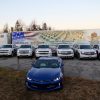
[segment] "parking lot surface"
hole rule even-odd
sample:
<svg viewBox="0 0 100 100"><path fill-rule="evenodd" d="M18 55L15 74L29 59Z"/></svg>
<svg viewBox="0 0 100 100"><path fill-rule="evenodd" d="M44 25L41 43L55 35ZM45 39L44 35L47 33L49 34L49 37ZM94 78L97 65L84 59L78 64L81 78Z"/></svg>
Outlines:
<svg viewBox="0 0 100 100"><path fill-rule="evenodd" d="M63 59L64 63L64 75L67 76L81 77L83 78L95 80L99 80L100 82L100 61L98 60L86 60L70 59ZM16 57L0 57L0 67L13 68L19 70L27 70L31 68L32 61L33 63L35 60L35 58L19 58L19 59Z"/></svg>

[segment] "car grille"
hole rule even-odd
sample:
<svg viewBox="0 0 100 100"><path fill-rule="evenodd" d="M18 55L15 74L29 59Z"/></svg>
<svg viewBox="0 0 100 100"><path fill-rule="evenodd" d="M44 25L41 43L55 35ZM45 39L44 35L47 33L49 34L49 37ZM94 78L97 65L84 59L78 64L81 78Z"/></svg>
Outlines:
<svg viewBox="0 0 100 100"><path fill-rule="evenodd" d="M37 51L40 53L49 53L49 51Z"/></svg>
<svg viewBox="0 0 100 100"><path fill-rule="evenodd" d="M61 54L72 54L72 52L70 51L62 51Z"/></svg>
<svg viewBox="0 0 100 100"><path fill-rule="evenodd" d="M43 89L53 88L59 85L58 83L54 84L32 84L31 86L36 88Z"/></svg>
<svg viewBox="0 0 100 100"><path fill-rule="evenodd" d="M49 51L38 51L39 54L49 54Z"/></svg>
<svg viewBox="0 0 100 100"><path fill-rule="evenodd" d="M20 50L19 53L24 54L30 53L29 52L29 50Z"/></svg>
<svg viewBox="0 0 100 100"><path fill-rule="evenodd" d="M0 50L0 53L8 53L9 50Z"/></svg>
<svg viewBox="0 0 100 100"><path fill-rule="evenodd" d="M83 54L88 55L94 55L94 52L86 52Z"/></svg>

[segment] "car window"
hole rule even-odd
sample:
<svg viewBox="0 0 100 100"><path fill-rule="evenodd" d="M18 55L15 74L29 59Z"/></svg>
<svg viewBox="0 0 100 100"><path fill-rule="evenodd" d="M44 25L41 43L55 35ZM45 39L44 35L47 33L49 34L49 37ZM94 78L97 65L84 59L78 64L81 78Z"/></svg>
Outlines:
<svg viewBox="0 0 100 100"><path fill-rule="evenodd" d="M99 46L98 45L94 45L93 48L95 49L99 49Z"/></svg>
<svg viewBox="0 0 100 100"><path fill-rule="evenodd" d="M59 44L58 49L70 49L70 46L68 45L60 45Z"/></svg>
<svg viewBox="0 0 100 100"><path fill-rule="evenodd" d="M20 48L31 48L31 45L21 45Z"/></svg>
<svg viewBox="0 0 100 100"><path fill-rule="evenodd" d="M49 48L49 45L39 45L38 48Z"/></svg>
<svg viewBox="0 0 100 100"><path fill-rule="evenodd" d="M80 49L92 49L91 45L80 45Z"/></svg>
<svg viewBox="0 0 100 100"><path fill-rule="evenodd" d="M3 45L2 48L12 48L12 45Z"/></svg>
<svg viewBox="0 0 100 100"><path fill-rule="evenodd" d="M58 60L53 59L51 60L37 60L34 65L33 67L38 68L59 68L59 64Z"/></svg>

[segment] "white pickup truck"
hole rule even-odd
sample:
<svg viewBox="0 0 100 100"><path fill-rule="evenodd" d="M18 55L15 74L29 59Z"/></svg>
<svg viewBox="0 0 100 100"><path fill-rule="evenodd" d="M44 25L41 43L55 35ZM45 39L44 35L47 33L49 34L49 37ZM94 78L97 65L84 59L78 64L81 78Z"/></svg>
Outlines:
<svg viewBox="0 0 100 100"><path fill-rule="evenodd" d="M0 56L14 56L15 55L17 50L15 45L11 44L4 44L6 45L2 45L0 48Z"/></svg>
<svg viewBox="0 0 100 100"><path fill-rule="evenodd" d="M30 45L21 45L17 51L17 57L26 56L32 57L34 52L34 47Z"/></svg>
<svg viewBox="0 0 100 100"><path fill-rule="evenodd" d="M36 58L44 56L52 56L52 51L49 47L49 45L41 44L39 45L38 46L36 50L35 49L35 54Z"/></svg>
<svg viewBox="0 0 100 100"><path fill-rule="evenodd" d="M66 58L64 57L69 58L74 58L74 53L70 46L71 45L65 44L59 44L57 50L57 56L59 57L61 57Z"/></svg>

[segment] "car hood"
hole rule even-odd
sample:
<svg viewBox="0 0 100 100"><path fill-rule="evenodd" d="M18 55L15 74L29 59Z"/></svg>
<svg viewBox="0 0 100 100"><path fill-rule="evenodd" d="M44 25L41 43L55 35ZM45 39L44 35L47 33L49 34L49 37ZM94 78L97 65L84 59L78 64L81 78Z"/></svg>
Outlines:
<svg viewBox="0 0 100 100"><path fill-rule="evenodd" d="M28 72L27 76L31 78L33 80L42 81L40 80L48 81L49 79L49 81L54 79L60 76L61 69L59 68L39 68L41 69L37 68L33 68Z"/></svg>

